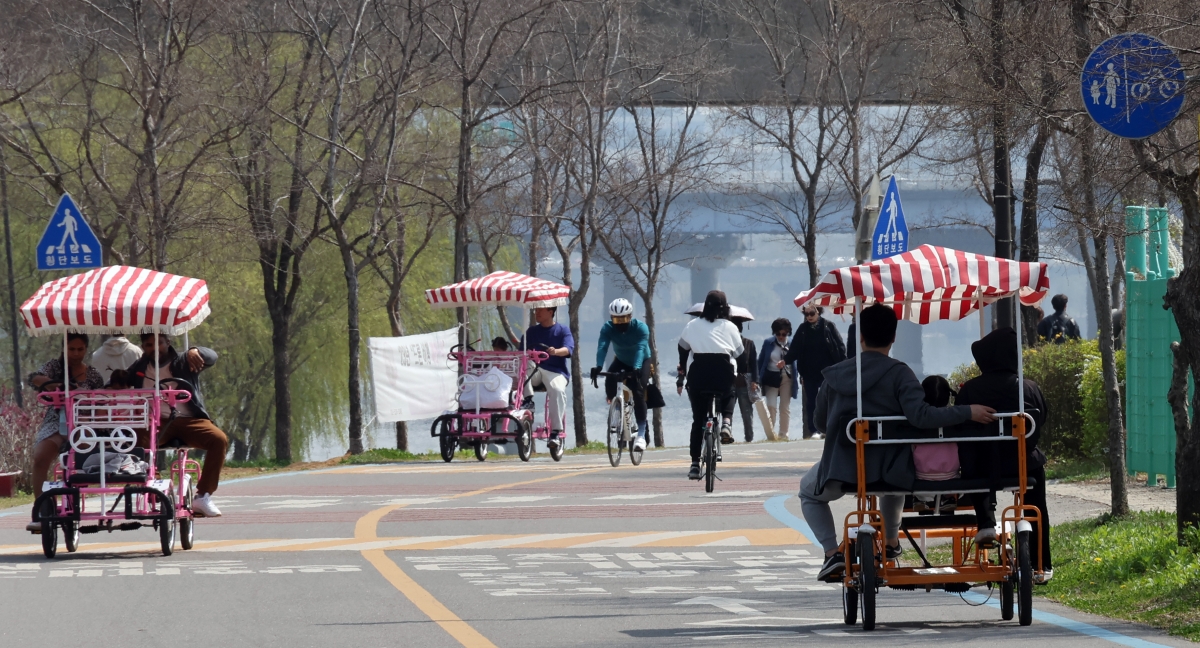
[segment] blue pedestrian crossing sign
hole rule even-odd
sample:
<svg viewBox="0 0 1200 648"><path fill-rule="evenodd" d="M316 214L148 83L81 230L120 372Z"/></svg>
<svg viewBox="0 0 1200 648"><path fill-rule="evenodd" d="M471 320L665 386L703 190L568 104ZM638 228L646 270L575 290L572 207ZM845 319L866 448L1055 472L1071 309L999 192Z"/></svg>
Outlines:
<svg viewBox="0 0 1200 648"><path fill-rule="evenodd" d="M94 232L83 218L82 214L69 194L63 194L52 217L37 246L38 270L64 270L102 267L102 256L100 243Z"/></svg>
<svg viewBox="0 0 1200 648"><path fill-rule="evenodd" d="M890 180L881 204L880 212L872 240L872 259L879 259L906 252L909 244L909 233L901 203L896 178L893 174Z"/></svg>

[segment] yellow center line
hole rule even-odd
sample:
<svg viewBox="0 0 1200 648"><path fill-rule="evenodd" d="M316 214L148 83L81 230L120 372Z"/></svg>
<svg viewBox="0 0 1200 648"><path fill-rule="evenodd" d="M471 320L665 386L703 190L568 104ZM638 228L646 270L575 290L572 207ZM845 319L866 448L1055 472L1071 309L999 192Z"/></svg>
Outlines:
<svg viewBox="0 0 1200 648"><path fill-rule="evenodd" d="M456 615L404 572L396 563L386 556L385 550L362 550L363 557L375 567L379 573L423 613L466 648L496 648L492 642ZM355 539L361 541L378 540L377 524L391 512L403 508L406 504L386 506L370 512L357 521L355 527ZM487 487L453 496L447 499L458 499L526 485L551 481L600 470L596 468L570 472L526 481Z"/></svg>

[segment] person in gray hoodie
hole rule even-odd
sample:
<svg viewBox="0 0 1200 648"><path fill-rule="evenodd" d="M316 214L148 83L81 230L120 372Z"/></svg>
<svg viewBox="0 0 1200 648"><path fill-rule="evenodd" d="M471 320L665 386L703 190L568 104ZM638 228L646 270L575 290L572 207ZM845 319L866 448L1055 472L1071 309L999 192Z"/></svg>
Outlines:
<svg viewBox="0 0 1200 648"><path fill-rule="evenodd" d="M839 579L845 568L844 555L840 551L830 503L857 489L857 465L855 444L845 437L845 426L857 413L856 362L853 357L823 370L824 382L818 394L814 417L818 429L826 435L822 457L802 478L799 493L804 517L825 551L826 562L818 576L822 580ZM994 409L980 405L935 408L924 401L924 389L910 367L888 356L896 335L897 318L892 308L877 304L863 310L859 317L861 325L862 414L868 417L904 415L912 427L928 429L951 426L973 420L982 423L994 421ZM910 444L872 446L865 449L865 474L870 488L885 487L900 490L911 489L916 478ZM899 526L904 496L894 495L879 498L887 542L887 560L900 556Z"/></svg>
<svg viewBox="0 0 1200 648"><path fill-rule="evenodd" d="M123 335L118 335L108 339L93 353L91 365L97 369L107 383L113 371L118 370L127 370L142 357L142 350L139 346L132 343Z"/></svg>

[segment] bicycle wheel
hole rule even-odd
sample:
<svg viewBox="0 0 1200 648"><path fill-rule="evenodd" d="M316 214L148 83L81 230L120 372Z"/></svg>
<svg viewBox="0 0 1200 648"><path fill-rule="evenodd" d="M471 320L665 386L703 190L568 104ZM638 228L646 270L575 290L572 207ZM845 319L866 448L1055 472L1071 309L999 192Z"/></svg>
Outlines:
<svg viewBox="0 0 1200 648"><path fill-rule="evenodd" d="M516 438L516 443L519 457L522 461L529 462L532 452L532 422L527 420L521 420L519 427L519 432Z"/></svg>
<svg viewBox="0 0 1200 648"><path fill-rule="evenodd" d="M644 450L635 449L633 441L629 445L630 459L634 466L640 465L644 454ZM632 423L633 419L633 411L632 404L626 404L624 419L626 430L634 430L636 429ZM636 433L632 432L628 436L631 440Z"/></svg>
<svg viewBox="0 0 1200 648"><path fill-rule="evenodd" d="M607 449L611 467L617 467L621 460L624 436L622 427L623 423L622 411L623 407L623 398L618 394L609 405L607 433Z"/></svg>
<svg viewBox="0 0 1200 648"><path fill-rule="evenodd" d="M716 459L717 455L716 436L713 430L713 422L710 420L707 426L705 436L705 442L706 450L704 455L705 461L705 489L706 493L713 493L715 486L715 481L716 477L715 473L717 460Z"/></svg>

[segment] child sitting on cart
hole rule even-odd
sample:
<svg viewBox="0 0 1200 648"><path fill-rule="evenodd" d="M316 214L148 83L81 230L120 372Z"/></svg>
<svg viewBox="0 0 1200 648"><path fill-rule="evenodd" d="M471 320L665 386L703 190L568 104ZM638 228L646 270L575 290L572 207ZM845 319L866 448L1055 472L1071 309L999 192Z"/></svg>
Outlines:
<svg viewBox="0 0 1200 648"><path fill-rule="evenodd" d="M972 353L982 374L963 384L956 399L959 404L983 404L1005 412L1017 412L1019 399L1016 332L1011 326L995 330L972 344ZM1035 482L1035 487L1027 489L1024 503L1038 508L1041 515L1041 529L1035 528L1031 549L1032 564L1036 570L1040 556L1043 572L1036 577L1039 582L1046 582L1052 575L1049 538L1049 521L1046 499L1044 466L1047 457L1036 447L1049 408L1037 382L1024 378L1024 410L1032 416L1035 426L1033 434L1026 441L1026 458L1027 476ZM1015 452L1007 448L998 452L992 443L960 443L958 452L964 478L986 478L994 481L1018 476L1019 462ZM978 521L978 532L975 538L976 544L986 546L996 543L995 518L996 491L986 494L976 494L972 497Z"/></svg>
<svg viewBox="0 0 1200 648"><path fill-rule="evenodd" d="M855 445L846 438L844 424L855 417L857 406L856 359L852 357L823 370L824 382L818 395L814 418L819 431L826 435L822 457L802 478L799 494L804 517L825 551L826 561L818 576L819 580L839 580L845 569L845 558L839 547L836 527L830 507L831 502L856 489L857 465ZM907 365L889 356L896 334L897 318L893 308L877 304L861 310L860 321L862 412L865 417L904 415L914 427L931 429L950 426L973 420L982 423L993 422L995 409L980 405L937 408L926 403L921 383ZM866 477L869 484L882 484L899 489L910 489L915 479L910 444L866 447ZM900 556L899 525L905 499L901 494L880 496L880 509L884 520L888 561Z"/></svg>

